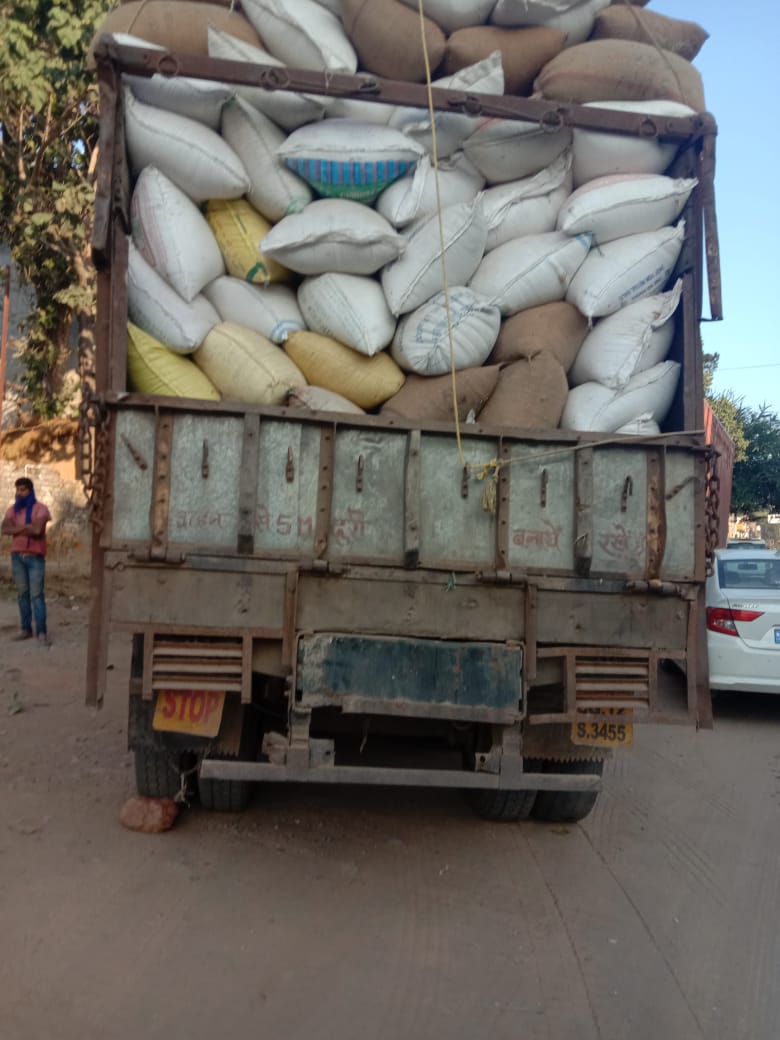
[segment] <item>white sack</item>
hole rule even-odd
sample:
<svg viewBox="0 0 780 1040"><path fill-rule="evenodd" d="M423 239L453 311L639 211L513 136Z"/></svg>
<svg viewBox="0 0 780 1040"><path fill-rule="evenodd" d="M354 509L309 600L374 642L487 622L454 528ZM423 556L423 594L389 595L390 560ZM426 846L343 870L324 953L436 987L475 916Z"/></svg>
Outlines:
<svg viewBox="0 0 780 1040"><path fill-rule="evenodd" d="M507 316L522 310L563 299L572 278L585 260L590 246L590 239L587 235L571 238L559 232L549 232L543 234L523 236L503 244L486 255L470 282L470 287L490 300L500 308L502 315Z"/></svg>
<svg viewBox="0 0 780 1040"><path fill-rule="evenodd" d="M461 28L481 25L486 22L497 0L425 0L424 8L425 14L444 30L446 34L450 34ZM401 0L404 4L418 11L418 0Z"/></svg>
<svg viewBox="0 0 780 1040"><path fill-rule="evenodd" d="M130 240L128 244L128 316L131 322L175 352L181 354L190 354L199 347L212 327L219 322L219 315L204 296L197 296L191 303L186 301L147 263Z"/></svg>
<svg viewBox="0 0 780 1040"><path fill-rule="evenodd" d="M298 302L308 328L312 331L331 337L365 355L372 356L388 346L395 332L396 322L387 305L382 288L378 281L369 277L329 272L318 276L305 279L298 290Z"/></svg>
<svg viewBox="0 0 780 1040"><path fill-rule="evenodd" d="M427 376L437 376L450 372L453 365L456 370L481 366L490 354L498 335L501 320L500 311L486 299L468 288L460 286L449 290L449 307L450 321L448 326L446 298L444 291L439 293L420 307L402 318L392 343L391 355L403 370ZM452 329L452 361L450 351L449 324Z"/></svg>
<svg viewBox="0 0 780 1040"><path fill-rule="evenodd" d="M483 201L488 227L487 252L506 242L524 235L544 233L555 229L559 211L571 192L571 154L568 149L549 166L532 177L506 183L488 189L484 192Z"/></svg>
<svg viewBox="0 0 780 1040"><path fill-rule="evenodd" d="M254 207L271 222L279 221L288 214L300 212L312 199L311 189L303 180L287 169L277 153L286 136L269 118L240 98L236 98L224 107L222 119L222 133L225 140L235 149L249 174L250 182L245 194Z"/></svg>
<svg viewBox="0 0 780 1040"><path fill-rule="evenodd" d="M357 69L357 57L342 25L336 16L313 0L242 0L243 12L257 31L266 48L277 58L292 67L324 71L355 73Z"/></svg>
<svg viewBox="0 0 780 1040"><path fill-rule="evenodd" d="M136 176L145 166L154 165L189 196L195 203L212 199L239 198L249 189L249 178L239 156L218 134L196 121L162 109L158 109L137 101L128 90L125 94L126 140L131 171Z"/></svg>
<svg viewBox="0 0 780 1040"><path fill-rule="evenodd" d="M574 185L578 186L599 177L611 174L632 173L663 173L675 157L679 145L673 142L661 142L657 138L575 129L572 142ZM667 100L650 100L646 101L610 101L588 102L584 106L619 111L633 112L649 115L683 117L695 115L694 109L678 102ZM659 129L664 123L662 118L658 120Z"/></svg>
<svg viewBox="0 0 780 1040"><path fill-rule="evenodd" d="M620 427L614 432L621 434L636 436L648 437L656 435L660 433L660 427L650 414L644 413Z"/></svg>
<svg viewBox="0 0 780 1040"><path fill-rule="evenodd" d="M640 300L597 322L585 339L569 372L569 380L572 386L594 380L613 389L619 389L625 386L633 375L656 365L666 358L674 337L675 324L672 318L681 298L682 281L678 280L671 291Z"/></svg>
<svg viewBox="0 0 780 1040"><path fill-rule="evenodd" d="M471 203L459 203L442 210L440 229L439 214L435 214L414 227L406 241L406 248L401 258L384 268L381 275L382 284L389 307L393 314L398 315L412 311L428 300L444 287L444 274L442 260L442 237L444 244L447 280L449 284L460 285L466 284L478 266L484 252L487 230L480 196Z"/></svg>
<svg viewBox="0 0 780 1040"><path fill-rule="evenodd" d="M360 203L339 199L321 199L313 202L300 213L288 215L276 225L260 244L261 251L290 269L306 275L315 275L330 271L351 274L371 274L401 255L407 241L381 215Z"/></svg>
<svg viewBox="0 0 780 1040"><path fill-rule="evenodd" d="M483 122L479 127L462 145L467 158L489 183L496 184L525 178L535 174L551 164L571 144L572 132L567 127L550 133L543 130L538 122L532 123L513 120L491 119Z"/></svg>
<svg viewBox="0 0 780 1040"><path fill-rule="evenodd" d="M673 400L679 378L681 366L677 362L666 361L632 377L623 390L617 391L598 383L585 383L572 389L569 393L561 422L561 429L601 432L615 432L638 417L646 414L659 425L664 421Z"/></svg>
<svg viewBox="0 0 780 1040"><path fill-rule="evenodd" d="M685 223L682 219L677 226L620 238L592 250L570 283L566 296L588 319L609 315L633 302L663 290L677 262L684 238Z"/></svg>
<svg viewBox="0 0 780 1040"><path fill-rule="evenodd" d="M149 264L189 303L209 282L225 273L224 262L214 234L200 210L180 189L155 167L147 166L138 177L131 201L131 223L134 243Z"/></svg>
<svg viewBox="0 0 780 1040"><path fill-rule="evenodd" d="M251 284L239 278L225 276L217 279L204 288L204 295L215 308L223 322L233 322L260 333L276 344L282 344L292 332L305 330L306 324L299 308L294 290L283 284L270 284L266 286Z"/></svg>
<svg viewBox="0 0 780 1040"><path fill-rule="evenodd" d="M376 203L376 210L396 227L401 228L415 221L421 220L437 212L436 176L431 160L428 156L422 156L413 172L394 182L381 194ZM462 202L471 202L484 185L484 179L465 158L461 152L438 165L439 197L443 208Z"/></svg>
<svg viewBox="0 0 780 1040"><path fill-rule="evenodd" d="M598 12L609 6L612 0L569 0L565 4L557 0L547 3L536 0L498 0L490 19L493 24L501 26L543 26L567 33L566 47L572 46L588 39L593 28Z"/></svg>
<svg viewBox="0 0 780 1040"><path fill-rule="evenodd" d="M233 93L263 113L280 127L290 130L322 118L327 102L325 98L280 90L267 90L260 87L233 85ZM208 55L214 58L284 67L284 63L264 50L238 38L209 26L208 31Z"/></svg>
<svg viewBox="0 0 780 1040"><path fill-rule="evenodd" d="M696 179L671 178L663 175L643 174L605 176L590 182L576 190L563 205L558 215L557 228L568 234L591 232L595 245L605 243L621 237L659 229L676 221L697 183Z"/></svg>

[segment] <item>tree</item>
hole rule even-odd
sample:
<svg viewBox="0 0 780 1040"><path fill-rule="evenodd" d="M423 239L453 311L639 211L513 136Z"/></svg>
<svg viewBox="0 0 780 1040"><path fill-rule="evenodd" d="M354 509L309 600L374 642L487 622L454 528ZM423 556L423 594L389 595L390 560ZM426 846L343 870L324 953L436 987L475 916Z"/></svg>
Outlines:
<svg viewBox="0 0 780 1040"><path fill-rule="evenodd" d="M745 459L735 464L732 495L732 508L738 513L755 513L761 511L780 512L780 417L765 404L757 409L741 409L740 416L747 444Z"/></svg>
<svg viewBox="0 0 780 1040"><path fill-rule="evenodd" d="M704 373L703 380L705 396L715 414L735 444L735 461L741 461L746 458L747 442L741 419L743 407L742 399L737 399L731 390L716 395L712 394L712 386L719 361L719 353L703 355L703 367Z"/></svg>
<svg viewBox="0 0 780 1040"><path fill-rule="evenodd" d="M95 281L89 253L94 196L93 179L97 145L97 88L94 74L86 69L84 55L110 0L0 0L0 196L0 238L10 246L12 258L35 295L35 306L24 325L24 345L20 353L26 373L24 381L33 410L44 418L58 413L62 404L56 375L67 353L71 330L76 323L82 376L93 367L94 345Z"/></svg>

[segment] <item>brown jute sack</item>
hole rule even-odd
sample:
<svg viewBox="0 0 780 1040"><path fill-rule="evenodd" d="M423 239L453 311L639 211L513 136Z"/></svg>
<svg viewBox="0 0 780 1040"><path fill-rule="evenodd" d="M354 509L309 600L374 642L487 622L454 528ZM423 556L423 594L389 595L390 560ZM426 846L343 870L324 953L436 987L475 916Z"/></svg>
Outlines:
<svg viewBox="0 0 780 1040"><path fill-rule="evenodd" d="M523 358L531 358L541 353L547 353L556 358L566 373L571 367L588 332L588 322L575 306L567 301L556 301L518 312L502 322L498 338L488 362L495 364L507 364Z"/></svg>
<svg viewBox="0 0 780 1040"><path fill-rule="evenodd" d="M454 417L452 394L452 378L450 374L434 377L427 377L409 374L402 389L383 405L380 412L384 416L397 416L410 419L453 421ZM464 421L472 409L478 415L493 392L499 378L500 366L466 368L456 373L458 412L459 420Z"/></svg>
<svg viewBox="0 0 780 1040"><path fill-rule="evenodd" d="M480 61L496 50L501 51L505 80L504 94L526 96L531 92L535 78L544 65L562 51L567 35L559 30L542 27L512 29L493 26L479 26L456 30L447 41L443 73L450 74Z"/></svg>
<svg viewBox="0 0 780 1040"><path fill-rule="evenodd" d="M358 55L361 68L380 76L406 81L419 82L425 80L426 74L418 11L409 7L397 0L342 0L341 13L344 26ZM432 74L443 60L446 40L444 33L431 19L425 17L425 37Z"/></svg>
<svg viewBox="0 0 780 1040"><path fill-rule="evenodd" d="M243 15L217 3L200 0L133 0L111 11L100 24L90 45L87 58L88 67L94 67L93 51L99 38L103 33L127 33L175 51L207 56L208 52L208 31L209 25L255 46L262 46L262 42L253 27Z"/></svg>
<svg viewBox="0 0 780 1040"><path fill-rule="evenodd" d="M533 429L552 429L558 427L568 395L568 383L562 366L551 353L540 353L534 357L522 359L502 368L496 388L479 416L480 424L506 428Z"/></svg>
<svg viewBox="0 0 780 1040"><path fill-rule="evenodd" d="M709 36L701 26L694 22L672 18L653 11L633 9L624 6L613 6L598 14L590 39L621 39L656 45L689 61L694 59Z"/></svg>
<svg viewBox="0 0 780 1040"><path fill-rule="evenodd" d="M648 100L667 99L685 104L697 111L705 111L705 104L701 75L691 63L671 52L657 49L651 45L625 40L593 40L564 50L544 67L534 83L535 92L546 99L578 103L609 100Z"/></svg>

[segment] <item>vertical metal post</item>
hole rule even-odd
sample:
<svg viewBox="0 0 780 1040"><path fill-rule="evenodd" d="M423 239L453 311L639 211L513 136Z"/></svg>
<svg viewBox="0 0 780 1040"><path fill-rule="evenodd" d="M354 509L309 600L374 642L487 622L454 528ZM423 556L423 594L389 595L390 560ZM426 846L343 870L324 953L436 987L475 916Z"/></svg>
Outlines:
<svg viewBox="0 0 780 1040"><path fill-rule="evenodd" d="M5 394L5 387L7 346L10 302L10 285L11 269L10 264L5 268L5 277L3 299L2 331L0 335L0 434L2 431L2 419Z"/></svg>

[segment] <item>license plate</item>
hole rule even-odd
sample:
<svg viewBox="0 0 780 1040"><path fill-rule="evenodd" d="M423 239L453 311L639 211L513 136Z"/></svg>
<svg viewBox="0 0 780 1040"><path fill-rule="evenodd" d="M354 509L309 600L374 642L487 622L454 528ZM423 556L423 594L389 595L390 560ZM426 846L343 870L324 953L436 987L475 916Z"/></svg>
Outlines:
<svg viewBox="0 0 780 1040"><path fill-rule="evenodd" d="M598 715L590 716L587 721L578 721L572 724L571 735L572 744L581 745L609 747L626 747L631 745L633 741L633 724L629 721L620 721L617 716L631 716L631 709L602 709Z"/></svg>
<svg viewBox="0 0 780 1040"><path fill-rule="evenodd" d="M194 690L183 690L169 691L163 690L158 693L153 720L153 730L185 733L212 738L219 733L225 697L225 692Z"/></svg>

